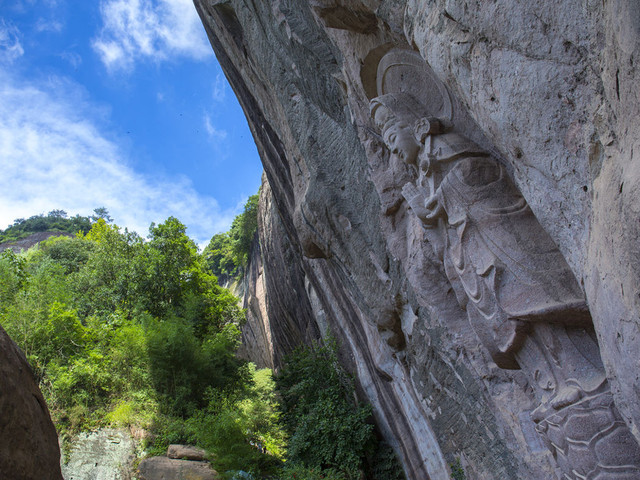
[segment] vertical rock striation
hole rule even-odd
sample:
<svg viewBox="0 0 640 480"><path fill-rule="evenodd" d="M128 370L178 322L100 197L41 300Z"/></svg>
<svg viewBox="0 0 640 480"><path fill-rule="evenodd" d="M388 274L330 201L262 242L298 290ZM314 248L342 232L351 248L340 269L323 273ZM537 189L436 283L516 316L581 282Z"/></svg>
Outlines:
<svg viewBox="0 0 640 480"><path fill-rule="evenodd" d="M468 478L599 478L640 478L638 447L640 418L639 327L640 141L637 59L639 48L640 9L632 0L544 2L415 0L194 0L214 50L246 114L264 164L265 176L260 202L259 241L247 280L247 304L254 319L245 330L246 348L261 364L276 367L295 345L330 333L342 342L341 360L358 378L360 394L373 404L379 429L397 450L409 479L450 479L450 465L459 458ZM492 199L501 213L498 221L482 210L481 190L496 180L501 179ZM559 276L534 274L528 291L522 274L528 267L537 272L557 270ZM485 288L489 301L477 300L471 281ZM414 98L401 113L402 96ZM439 235L431 225L440 217ZM462 196L462 184L474 187ZM499 313L485 313L488 304Z"/></svg>

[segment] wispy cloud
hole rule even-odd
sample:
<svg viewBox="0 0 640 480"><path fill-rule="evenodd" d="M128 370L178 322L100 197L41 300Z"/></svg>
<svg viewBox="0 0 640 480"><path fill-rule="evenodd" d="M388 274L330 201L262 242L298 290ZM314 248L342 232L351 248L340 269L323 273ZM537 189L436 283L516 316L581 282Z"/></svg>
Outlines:
<svg viewBox="0 0 640 480"><path fill-rule="evenodd" d="M159 61L180 56L184 56L199 59L212 55L212 51L208 43L192 0L102 0L100 8L104 26L93 42L93 46L108 69L112 71L123 70L130 70L138 60L148 60Z"/></svg>
<svg viewBox="0 0 640 480"><path fill-rule="evenodd" d="M6 22L4 19L0 18L0 62L5 63L11 63L24 54L24 50L20 41L20 32L16 27Z"/></svg>
<svg viewBox="0 0 640 480"><path fill-rule="evenodd" d="M213 90L212 94L214 101L219 102L224 102L226 95L226 89L227 81L222 72L219 72L216 76L216 80L213 86Z"/></svg>
<svg viewBox="0 0 640 480"><path fill-rule="evenodd" d="M207 133L210 139L216 141L220 141L226 139L228 133L223 129L219 129L214 126L209 115L205 114L204 117L204 126Z"/></svg>
<svg viewBox="0 0 640 480"><path fill-rule="evenodd" d="M68 62L73 68L77 69L82 63L82 57L78 53L71 51L65 51L59 55L64 60Z"/></svg>
<svg viewBox="0 0 640 480"><path fill-rule="evenodd" d="M58 33L62 31L64 27L63 23L57 20L47 20L43 18L39 18L35 25L35 29L37 32L41 32Z"/></svg>
<svg viewBox="0 0 640 480"><path fill-rule="evenodd" d="M0 73L0 228L6 228L14 219L61 208L70 213L90 214L95 207L105 206L118 225L132 229L145 236L151 222L162 222L169 216L175 216L188 226L188 234L203 247L212 234L227 229L237 211L222 211L214 198L200 195L186 178L153 178L138 173L130 166L126 154L102 124L107 112L91 103L76 84L63 79L51 79L44 83L30 83L19 80L6 73Z"/></svg>

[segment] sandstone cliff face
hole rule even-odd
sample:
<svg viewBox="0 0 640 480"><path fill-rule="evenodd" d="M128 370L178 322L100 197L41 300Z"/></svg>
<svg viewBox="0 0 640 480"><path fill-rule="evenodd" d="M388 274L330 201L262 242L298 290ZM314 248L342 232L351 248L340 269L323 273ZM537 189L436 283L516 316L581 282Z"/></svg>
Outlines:
<svg viewBox="0 0 640 480"><path fill-rule="evenodd" d="M0 326L0 472L2 478L21 480L62 480L60 465L60 454L57 435L44 399L33 376L31 369L24 355Z"/></svg>
<svg viewBox="0 0 640 480"><path fill-rule="evenodd" d="M301 260L299 251L294 247L274 205L272 192L265 178L263 178L258 216L260 242L254 242L242 289L243 306L247 311L248 321L243 330L242 344L239 354L263 367L276 368L282 364L283 357L301 343L309 344L320 337L318 321L314 315L308 295L304 288L305 272L300 268Z"/></svg>
<svg viewBox="0 0 640 480"><path fill-rule="evenodd" d="M637 248L640 230L638 76L635 65L639 48L640 9L633 1L517 3L508 1L326 0L253 2L246 0L195 0L211 43L246 113L264 163L266 176L260 206L260 256L255 255L247 286L247 301L255 319L244 333L260 364L278 366L288 349L329 332L342 341L342 360L358 377L362 393L373 404L380 429L400 455L409 478L449 479L449 465L459 457L469 478L579 478L573 469L606 480L623 471L627 478L640 478L638 447L640 416L639 336L640 270ZM415 167L403 167L381 122L371 116L370 101L390 92L380 81L381 64L417 67L416 57L425 64L413 85L399 74L393 94L421 96L419 88L424 78L450 105L440 127L429 127L416 147L421 153L445 131L464 139L463 156L488 158L505 171L539 223L535 226L556 245L581 299L560 305L561 327L525 327L513 333L524 337L516 361L526 365L528 352L542 347L558 380L572 382L575 371L558 359L584 358L598 371L601 357L608 379L593 389L537 385L542 367L519 371L493 357L450 269L402 186L415 183ZM574 357L561 345L544 345L544 328L549 329L578 347ZM606 441L584 429L568 427L587 424L608 435ZM569 313L585 318L573 325L565 318ZM586 447L582 453L570 450L581 441ZM612 445L625 454L612 459ZM494 269L505 269L504 262L494 262Z"/></svg>

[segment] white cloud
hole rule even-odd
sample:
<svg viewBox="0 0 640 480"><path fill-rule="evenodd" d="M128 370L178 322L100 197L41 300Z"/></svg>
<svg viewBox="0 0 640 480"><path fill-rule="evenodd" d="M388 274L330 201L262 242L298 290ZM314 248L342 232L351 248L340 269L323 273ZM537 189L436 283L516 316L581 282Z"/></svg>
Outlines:
<svg viewBox="0 0 640 480"><path fill-rule="evenodd" d="M36 23L35 28L37 32L41 32L58 33L62 31L64 27L62 23L56 20L46 20L43 18L39 18Z"/></svg>
<svg viewBox="0 0 640 480"><path fill-rule="evenodd" d="M205 114L204 117L204 126L207 133L210 139L216 141L220 141L226 139L227 135L226 131L222 129L217 129L212 123L211 119L209 115Z"/></svg>
<svg viewBox="0 0 640 480"><path fill-rule="evenodd" d="M117 224L146 236L150 222L160 223L172 215L180 219L188 228L188 234L203 247L212 234L228 229L233 218L238 211L222 211L214 198L200 195L186 178L150 178L134 171L127 163L126 157L115 141L108 136L95 118L105 117L105 112L90 103L77 85L58 79L46 84L30 84L11 78L9 74L0 73L0 228L6 228L14 219L48 212L58 207L70 213L91 214L94 207L106 206Z"/></svg>
<svg viewBox="0 0 640 480"><path fill-rule="evenodd" d="M216 76L216 80L214 85L212 94L214 101L219 102L223 102L226 96L226 89L227 81L222 72L219 72Z"/></svg>
<svg viewBox="0 0 640 480"><path fill-rule="evenodd" d="M100 9L104 25L100 33L93 41L93 46L100 56L102 61L110 71L131 69L137 60L146 59L159 61L178 56L185 56L197 59L202 59L213 54L208 44L199 18L191 0L102 0Z"/></svg>
<svg viewBox="0 0 640 480"><path fill-rule="evenodd" d="M81 55L75 52L70 51L66 51L62 53L61 52L60 56L63 60L67 61L74 69L76 69L81 65L83 60Z"/></svg>
<svg viewBox="0 0 640 480"><path fill-rule="evenodd" d="M20 31L14 26L6 22L0 18L0 62L11 63L24 54L24 51L19 38L20 36Z"/></svg>

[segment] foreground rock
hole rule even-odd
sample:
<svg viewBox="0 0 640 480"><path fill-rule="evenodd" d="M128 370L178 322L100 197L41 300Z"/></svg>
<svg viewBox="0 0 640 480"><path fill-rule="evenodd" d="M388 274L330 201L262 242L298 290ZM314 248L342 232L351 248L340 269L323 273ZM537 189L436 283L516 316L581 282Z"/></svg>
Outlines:
<svg viewBox="0 0 640 480"><path fill-rule="evenodd" d="M206 452L202 449L193 446L176 444L171 444L168 448L167 453L167 457L173 459L179 459L197 461L206 461Z"/></svg>
<svg viewBox="0 0 640 480"><path fill-rule="evenodd" d="M130 480L133 464L136 457L136 443L131 436L128 431L119 429L101 429L96 431L78 434L68 445L68 453L62 462L62 472L65 480Z"/></svg>
<svg viewBox="0 0 640 480"><path fill-rule="evenodd" d="M138 467L138 476L139 480L217 480L220 478L215 470L206 462L199 462L195 461L174 459L165 457L151 457L141 461Z"/></svg>
<svg viewBox="0 0 640 480"><path fill-rule="evenodd" d="M19 480L61 480L60 455L56 432L43 397L37 385L30 367L23 353L0 326L0 477L4 479Z"/></svg>
<svg viewBox="0 0 640 480"><path fill-rule="evenodd" d="M640 6L632 0L543 2L416 0L324 0L252 2L245 0L195 0L211 43L248 117L266 172L260 203L260 264L251 273L257 285L246 287L252 319L244 331L259 362L277 367L288 349L328 331L342 341L342 361L357 375L362 395L373 404L379 429L396 449L410 479L450 479L450 465L460 461L468 479L640 479L640 379L637 362L640 355L640 266L637 247L640 239L640 82Z"/></svg>

